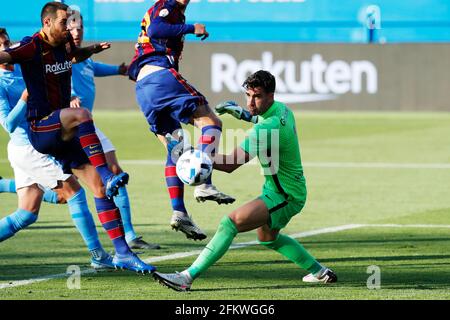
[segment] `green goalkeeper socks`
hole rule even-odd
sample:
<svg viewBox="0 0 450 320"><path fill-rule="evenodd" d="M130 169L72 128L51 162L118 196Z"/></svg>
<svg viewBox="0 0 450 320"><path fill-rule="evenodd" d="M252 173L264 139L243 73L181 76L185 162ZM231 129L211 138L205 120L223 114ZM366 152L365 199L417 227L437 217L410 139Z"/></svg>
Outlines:
<svg viewBox="0 0 450 320"><path fill-rule="evenodd" d="M261 242L259 243L267 247L276 251L302 268L307 270L312 273L315 274L321 270L322 266L299 242L292 238L286 235L279 234L276 240L267 242Z"/></svg>
<svg viewBox="0 0 450 320"><path fill-rule="evenodd" d="M221 258L227 251L238 232L234 223L228 216L222 217L222 219L216 232L214 236L206 246L191 266L187 270L190 275L193 279L197 278L200 274L207 270L207 269Z"/></svg>

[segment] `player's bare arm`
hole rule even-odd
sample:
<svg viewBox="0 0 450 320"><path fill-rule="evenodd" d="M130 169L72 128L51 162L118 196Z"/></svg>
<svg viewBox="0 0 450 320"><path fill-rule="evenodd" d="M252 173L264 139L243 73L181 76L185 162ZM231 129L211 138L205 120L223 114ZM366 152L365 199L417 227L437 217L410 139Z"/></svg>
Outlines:
<svg viewBox="0 0 450 320"><path fill-rule="evenodd" d="M12 59L9 53L0 51L0 64L8 63L11 62Z"/></svg>
<svg viewBox="0 0 450 320"><path fill-rule="evenodd" d="M215 162L213 165L214 169L225 172L230 173L234 171L245 163L249 162L252 158L249 153L248 153L238 146L233 152L227 155L219 154L213 157Z"/></svg>
<svg viewBox="0 0 450 320"><path fill-rule="evenodd" d="M103 42L101 43L97 43L90 46L85 47L77 49L78 50L74 53L74 57L72 61L74 63L78 63L83 61L87 59L93 55L94 54L99 53L111 47L111 44L107 42Z"/></svg>

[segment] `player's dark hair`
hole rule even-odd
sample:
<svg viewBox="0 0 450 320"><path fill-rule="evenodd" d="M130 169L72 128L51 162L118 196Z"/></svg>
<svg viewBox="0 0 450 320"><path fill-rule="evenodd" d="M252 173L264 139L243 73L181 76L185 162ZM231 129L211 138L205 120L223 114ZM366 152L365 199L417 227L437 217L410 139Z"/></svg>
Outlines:
<svg viewBox="0 0 450 320"><path fill-rule="evenodd" d="M68 7L69 6L65 4L60 2L52 1L54 2L49 2L45 4L41 11L41 20L42 26L44 20L47 16L51 16L53 18L57 17L56 16L57 11L60 10L67 11Z"/></svg>
<svg viewBox="0 0 450 320"><path fill-rule="evenodd" d="M6 28L0 27L0 35L5 35L9 37L8 33L7 32Z"/></svg>
<svg viewBox="0 0 450 320"><path fill-rule="evenodd" d="M259 70L253 74L248 77L243 84L243 87L246 89L260 87L262 87L266 93L274 93L276 84L275 78L270 72L262 70Z"/></svg>

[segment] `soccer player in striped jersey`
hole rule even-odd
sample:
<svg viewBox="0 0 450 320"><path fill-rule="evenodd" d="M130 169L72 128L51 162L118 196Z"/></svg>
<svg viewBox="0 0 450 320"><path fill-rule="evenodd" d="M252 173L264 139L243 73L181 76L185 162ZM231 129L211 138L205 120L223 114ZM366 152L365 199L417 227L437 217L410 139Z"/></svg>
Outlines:
<svg viewBox="0 0 450 320"><path fill-rule="evenodd" d="M27 118L29 125L28 137L33 147L41 153L51 155L62 164L64 172L73 173L87 185L94 194L96 207L101 223L112 241L116 251L112 262L118 267L143 272L153 272L155 268L144 263L129 247L126 241L119 211L111 198L117 194L119 188L128 182L128 174L124 173L115 176L108 168L102 147L96 134L91 113L85 108L70 108L72 63L80 62L110 47L110 43L99 43L83 48L76 48L68 30L68 19L76 19L67 5L57 2L47 2L41 10L42 29L31 37L26 37L19 43L0 53L0 63L20 64L29 96L27 104Z"/></svg>
<svg viewBox="0 0 450 320"><path fill-rule="evenodd" d="M225 254L237 234L256 229L258 239L260 244L281 254L310 273L303 278L304 282L330 283L338 281L335 273L322 265L296 240L280 232L305 205L307 192L296 129L295 118L291 110L283 104L274 100L275 84L275 77L267 71L260 70L247 78L243 85L246 91L248 111L235 112L239 107L234 103L219 104L220 114L226 112L243 119L257 121L253 116L258 116L258 120L242 143L229 155L216 155L222 159L214 164L215 169L230 173L257 156L259 160L265 176L265 182L260 196L238 208L222 219L215 235L191 266L180 273L166 274L155 272L154 277L163 284L177 291L186 291L191 288L192 282Z"/></svg>
<svg viewBox="0 0 450 320"><path fill-rule="evenodd" d="M31 145L28 138L28 125L25 117L28 95L19 65L0 65L0 123L11 137L8 146L8 158L14 171L15 180L10 180L2 186L3 190L8 184L8 192L17 192L18 198L18 207L16 211L0 220L0 243L33 223L37 220L42 200L52 203L67 203L74 223L86 244L92 256L91 265L94 269L114 268L111 256L105 251L100 243L92 215L89 210L84 189L80 186L78 182L72 175L64 174L60 165L55 162L50 156L39 153ZM4 50L10 46L9 36L5 28L0 28L0 50ZM1 183L7 179L0 179Z"/></svg>
<svg viewBox="0 0 450 320"><path fill-rule="evenodd" d="M129 67L129 79L136 81L136 97L141 109L149 124L151 130L167 149L168 142L164 136L173 134L177 138L176 134L181 127L181 123L194 125L200 129L202 133L198 146L199 149L209 154L213 157L219 145L222 123L210 108L205 97L183 78L178 71L179 61L183 48L185 34L194 34L202 40L206 39L209 35L203 24L185 24L185 10L190 0L159 0L146 12L141 24L141 29L136 46L135 55ZM170 223L173 229L182 231L189 238L196 240L206 239L206 234L196 226L187 212L184 202L184 186L175 171L176 161L168 151L165 169L166 182L171 201L173 213ZM211 178L205 184L196 187L194 191L194 197L199 201L213 200L220 204L233 203L235 199L219 191L212 183Z"/></svg>
<svg viewBox="0 0 450 320"><path fill-rule="evenodd" d="M120 65L111 65L98 62L89 58L72 66L72 89L71 108L77 108L84 107L92 113L94 105L96 89L95 86L95 77L101 77L117 75L127 75L128 67L123 63ZM120 211L124 228L126 241L132 249L161 249L158 244L149 243L143 240L141 236L137 236L134 230L131 219L131 210L129 198L127 190L125 186L121 186L118 191L118 195L114 196L114 201ZM116 175L122 173L123 171L119 164L116 154L114 145L96 125L96 131L105 154L106 160L111 171ZM75 46L81 47L84 34L83 16L80 14L80 19L70 21L69 29L74 41Z"/></svg>

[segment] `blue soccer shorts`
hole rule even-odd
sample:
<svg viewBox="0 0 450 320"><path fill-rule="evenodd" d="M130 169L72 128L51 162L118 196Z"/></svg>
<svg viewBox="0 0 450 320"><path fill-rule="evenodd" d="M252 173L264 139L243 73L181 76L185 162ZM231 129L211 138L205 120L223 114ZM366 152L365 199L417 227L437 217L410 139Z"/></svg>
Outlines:
<svg viewBox="0 0 450 320"><path fill-rule="evenodd" d="M172 133L181 127L181 123L188 124L197 107L208 103L205 97L185 80L174 68L170 69L164 69L156 71L146 76L136 83L136 93L137 101L150 126L150 130L156 134L164 135L168 133Z"/></svg>
<svg viewBox="0 0 450 320"><path fill-rule="evenodd" d="M68 141L62 141L62 127L60 119L60 110L58 110L53 112L49 115L39 120L34 120L30 122L30 129L28 133L29 139L33 147L40 153L51 155L62 165L64 173L72 173L71 169L79 167L89 162L89 160L82 148L78 138L76 137Z"/></svg>

